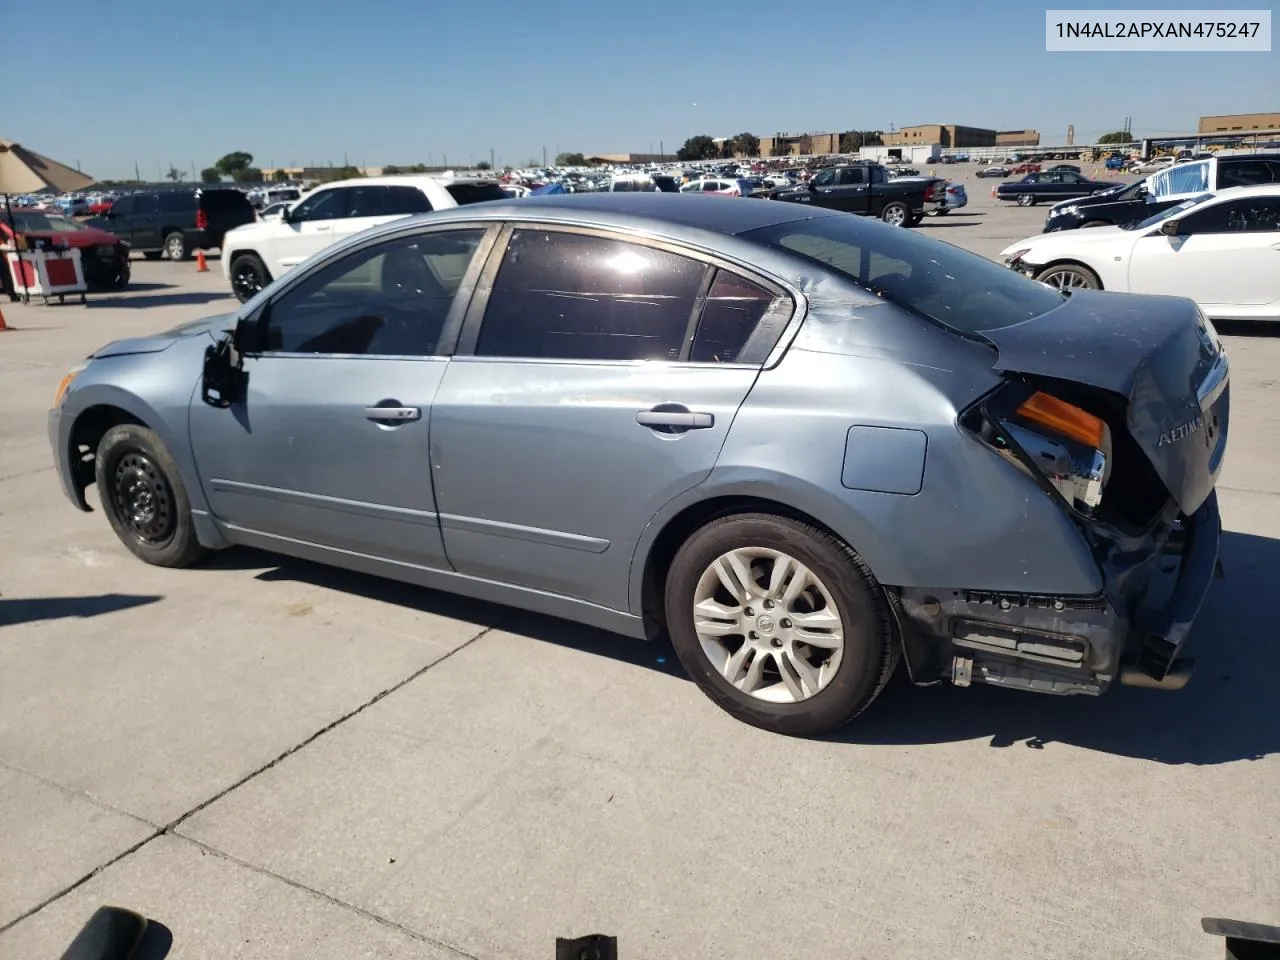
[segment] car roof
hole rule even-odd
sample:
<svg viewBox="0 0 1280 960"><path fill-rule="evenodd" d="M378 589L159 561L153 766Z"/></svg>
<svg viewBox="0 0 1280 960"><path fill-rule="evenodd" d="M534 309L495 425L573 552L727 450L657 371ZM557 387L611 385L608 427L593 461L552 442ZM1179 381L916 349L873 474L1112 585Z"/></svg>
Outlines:
<svg viewBox="0 0 1280 960"><path fill-rule="evenodd" d="M1222 188L1212 192L1214 196L1210 199L1232 199L1258 197L1280 197L1280 184L1263 184L1259 185L1247 185Z"/></svg>
<svg viewBox="0 0 1280 960"><path fill-rule="evenodd" d="M773 200L701 196L693 194L635 193L602 193L533 196L462 207L455 211L442 211L441 215L475 216L483 211L501 218L517 218L521 216L564 218L586 218L596 223L614 223L619 226L650 228L666 224L697 228L727 235L734 235L783 223L833 216L847 216L839 212Z"/></svg>
<svg viewBox="0 0 1280 960"><path fill-rule="evenodd" d="M496 178L446 177L428 175L412 175L390 174L381 176L355 178L333 181L319 184L313 189L317 190L338 187L396 185L422 186L428 184L446 188L454 184L500 184Z"/></svg>

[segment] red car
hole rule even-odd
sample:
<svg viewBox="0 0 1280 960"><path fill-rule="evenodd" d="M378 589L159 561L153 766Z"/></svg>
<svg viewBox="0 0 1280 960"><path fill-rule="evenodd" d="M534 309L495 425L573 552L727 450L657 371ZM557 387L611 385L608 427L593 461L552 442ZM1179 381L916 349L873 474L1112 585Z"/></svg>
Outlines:
<svg viewBox="0 0 1280 960"><path fill-rule="evenodd" d="M1011 168L1011 172L1015 174L1023 174L1036 172L1040 172L1042 168L1042 164L1033 162L1023 162Z"/></svg>
<svg viewBox="0 0 1280 960"><path fill-rule="evenodd" d="M18 233L25 238L29 247L37 240L43 240L54 245L75 247L80 250L86 283L92 289L121 290L128 286L130 278L129 247L111 233L83 224L59 213L42 210L19 208L12 211L13 221ZM13 233L8 216L0 209L0 239L5 243L13 242Z"/></svg>

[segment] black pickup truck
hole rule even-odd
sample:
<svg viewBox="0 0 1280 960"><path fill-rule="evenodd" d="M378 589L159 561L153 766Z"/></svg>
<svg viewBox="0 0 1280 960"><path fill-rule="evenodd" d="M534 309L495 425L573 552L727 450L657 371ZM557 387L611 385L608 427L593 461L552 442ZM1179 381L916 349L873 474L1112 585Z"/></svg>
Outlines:
<svg viewBox="0 0 1280 960"><path fill-rule="evenodd" d="M830 209L879 218L890 225L913 226L919 223L926 213L941 205L945 199L945 178L892 181L883 165L868 163L859 163L825 168L816 174L808 183L792 187L781 187L769 192L769 199L805 203Z"/></svg>

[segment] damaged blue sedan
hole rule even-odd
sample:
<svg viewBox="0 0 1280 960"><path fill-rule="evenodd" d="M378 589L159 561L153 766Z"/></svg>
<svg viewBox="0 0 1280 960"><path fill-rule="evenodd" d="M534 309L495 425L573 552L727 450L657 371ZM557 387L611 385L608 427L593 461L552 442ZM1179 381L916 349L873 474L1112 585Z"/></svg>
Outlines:
<svg viewBox="0 0 1280 960"><path fill-rule="evenodd" d="M1228 434L1228 360L1212 326L1189 299L1054 290L950 245L855 216L801 206L662 194L582 194L483 204L389 222L317 254L228 315L104 347L62 379L48 431L66 496L85 511L90 487L120 541L143 561L176 568L198 563L208 552L242 544L566 618L641 639L668 634L686 671L712 700L745 722L786 734L815 735L846 724L872 702L901 660L914 683L992 684L1056 694L1099 694L1115 682L1176 689L1191 675L1182 647L1216 572L1220 523L1215 490ZM1173 591L1154 589L1164 574L1177 578Z"/></svg>

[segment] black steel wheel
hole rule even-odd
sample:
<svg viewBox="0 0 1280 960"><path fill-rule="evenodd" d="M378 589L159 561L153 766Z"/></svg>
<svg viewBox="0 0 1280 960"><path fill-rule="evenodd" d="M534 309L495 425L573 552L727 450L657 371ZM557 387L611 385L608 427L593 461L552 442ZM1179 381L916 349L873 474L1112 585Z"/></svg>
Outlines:
<svg viewBox="0 0 1280 960"><path fill-rule="evenodd" d="M95 458L95 474L101 503L111 525L122 543L144 561L160 566L181 567L191 564L206 552L196 536L187 495L176 464L154 432L137 424L122 424L108 430L99 444Z"/></svg>
<svg viewBox="0 0 1280 960"><path fill-rule="evenodd" d="M233 292L240 302L246 302L271 282L270 274L260 258L253 254L240 254L235 257L230 266L231 281Z"/></svg>

